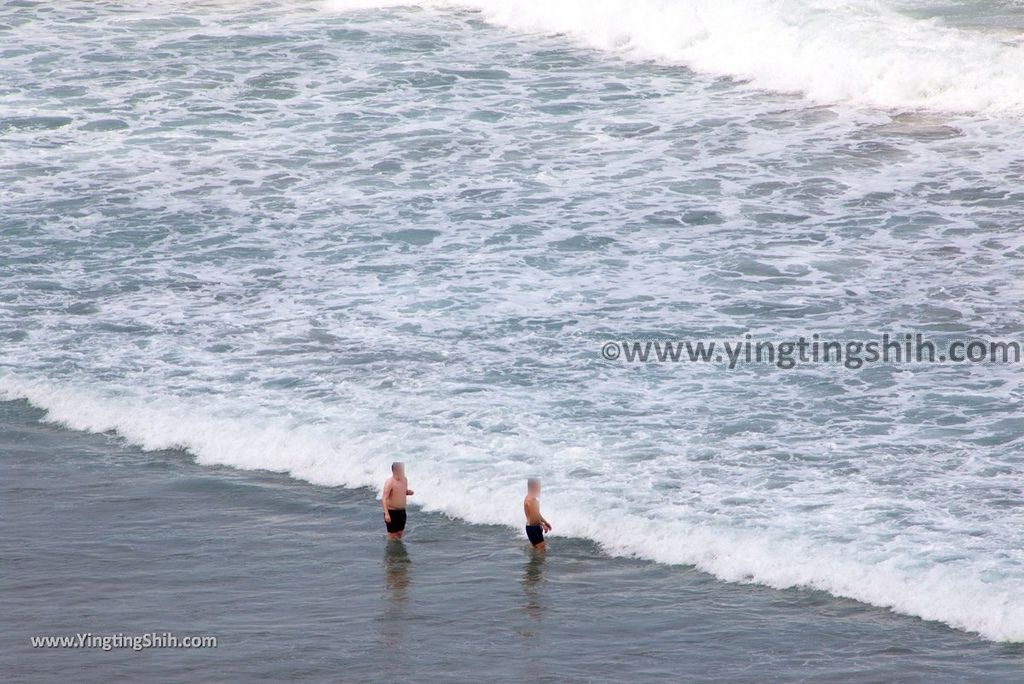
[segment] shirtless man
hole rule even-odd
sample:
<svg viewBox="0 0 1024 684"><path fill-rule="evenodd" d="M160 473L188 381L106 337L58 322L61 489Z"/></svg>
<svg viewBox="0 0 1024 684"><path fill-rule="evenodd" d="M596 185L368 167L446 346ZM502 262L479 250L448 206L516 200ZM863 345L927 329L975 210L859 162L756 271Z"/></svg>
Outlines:
<svg viewBox="0 0 1024 684"><path fill-rule="evenodd" d="M384 513L384 521L386 525L388 540L401 540L406 524L406 497L415 494L408 486L403 463L395 462L391 465L392 475L384 484L381 501Z"/></svg>
<svg viewBox="0 0 1024 684"><path fill-rule="evenodd" d="M544 533L551 531L552 527L540 513L540 503L538 498L541 489L539 480L531 477L527 482L528 493L524 500L524 510L526 518L526 532L529 539L534 548L543 552L545 548Z"/></svg>

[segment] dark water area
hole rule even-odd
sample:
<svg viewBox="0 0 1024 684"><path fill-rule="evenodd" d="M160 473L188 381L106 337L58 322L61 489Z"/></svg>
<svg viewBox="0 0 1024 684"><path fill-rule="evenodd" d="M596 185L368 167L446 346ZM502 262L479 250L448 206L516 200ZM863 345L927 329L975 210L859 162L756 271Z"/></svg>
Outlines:
<svg viewBox="0 0 1024 684"><path fill-rule="evenodd" d="M113 437L68 431L39 422L42 413L22 402L0 402L0 668L5 682L74 682L429 681L654 681L919 681L1008 682L1024 680L1024 647L990 642L945 627L821 593L727 584L691 569L608 557L590 542L554 537L545 557L534 554L515 530L467 524L412 509L406 543L387 545L373 493L313 486L282 475L197 465L186 452L144 452ZM32 649L31 636L151 632L216 636L216 649Z"/></svg>

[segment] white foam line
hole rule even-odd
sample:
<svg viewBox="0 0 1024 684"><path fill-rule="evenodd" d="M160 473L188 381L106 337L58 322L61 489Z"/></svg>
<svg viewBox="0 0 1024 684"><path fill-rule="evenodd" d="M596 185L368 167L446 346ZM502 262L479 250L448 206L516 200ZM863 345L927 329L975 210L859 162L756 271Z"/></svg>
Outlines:
<svg viewBox="0 0 1024 684"><path fill-rule="evenodd" d="M341 12L411 5L478 10L489 23L518 31L565 35L582 46L615 52L628 58L682 65L702 73L731 77L765 90L801 93L819 103L843 102L882 108L1018 115L1024 113L1024 47L993 34L945 26L934 20L914 19L872 0L557 0L429 0L418 2L357 0L326 0L327 10Z"/></svg>
<svg viewBox="0 0 1024 684"><path fill-rule="evenodd" d="M946 624L997 641L1024 642L1024 604L1012 581L987 581L978 573L962 567L925 564L915 567L901 560L860 557L845 547L794 537L782 538L753 531L691 526L625 513L582 510L563 499L550 511L562 534L594 540L613 555L637 557L668 564L692 565L725 581L761 584L780 589L806 587ZM181 448L193 453L199 463L281 472L317 485L376 488L383 479L394 444L345 442L338 435L348 434L336 426L305 425L274 417L226 416L215 400L204 406L195 401L106 397L76 388L6 375L0 375L0 399L24 399L47 412L45 420L73 429L99 433L113 431L146 450ZM514 507L504 505L518 494L503 487L489 488L490 495L482 500L452 468L423 458L417 462L417 499L425 509L441 512L475 523L520 526Z"/></svg>

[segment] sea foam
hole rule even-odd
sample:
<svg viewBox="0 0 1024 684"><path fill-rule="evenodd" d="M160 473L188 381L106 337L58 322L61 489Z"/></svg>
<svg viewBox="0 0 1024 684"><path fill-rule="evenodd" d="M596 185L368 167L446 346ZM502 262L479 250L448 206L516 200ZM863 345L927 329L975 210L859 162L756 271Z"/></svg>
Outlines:
<svg viewBox="0 0 1024 684"><path fill-rule="evenodd" d="M576 497L552 493L545 498L555 504L547 507L560 535L592 539L611 554L693 566L726 581L759 584L781 589L798 587L816 589L977 633L993 641L1024 642L1024 603L1012 578L987 579L978 574L964 573L963 567L911 562L895 557L879 561L842 545L802 538L797 530L785 535L679 523L670 519L655 521L648 516L607 509ZM170 398L110 397L88 390L0 374L0 399L24 399L46 411L45 420L68 428L99 433L113 432L144 449L186 449L199 463L284 473L316 485L377 488L387 474L388 460L399 446L382 433L377 440L346 442L344 425L304 425L289 419L261 416L218 400L215 407ZM473 482L442 461L420 458L414 464L416 502L421 507L476 523L520 527L519 490L505 483Z"/></svg>
<svg viewBox="0 0 1024 684"><path fill-rule="evenodd" d="M418 2L357 0L328 0L327 7L335 12L407 5L478 10L488 22L518 31L565 35L581 46L614 52L631 59L681 65L702 73L733 78L762 90L801 93L818 103L844 103L881 108L1020 115L1024 110L1024 45L989 32L951 27L934 20L911 18L877 2L859 0L623 0L425 0Z"/></svg>
<svg viewBox="0 0 1024 684"><path fill-rule="evenodd" d="M876 367L855 373L822 365L794 370L608 364L599 355L601 341L641 335L862 335L911 329L1002 338L1021 328L1020 309L1006 287L1021 280L1019 123L806 106L798 99L711 84L680 69L649 69L593 54L575 61L561 40L464 26L475 14L425 11L336 15L298 4L174 4L181 17L171 23L148 2L124 14L94 3L59 4L14 31L22 54L10 59L7 130L0 325L5 396L27 398L70 428L117 433L147 449L184 448L202 463L278 471L322 486L379 487L391 459L408 460L418 505L472 522L520 526L523 481L537 474L556 534L591 538L611 553L698 566L728 581L812 587L1007 640L1022 640L1021 394L1017 366ZM531 25L527 3L487 4L488 15L549 33L551 19L606 27L590 40L646 60L638 22L695 7L711 18L736 5L564 3ZM922 32L989 46L999 55L984 65L970 49L920 57L995 68L1011 46L859 5L864 15ZM805 5L795 3L790 47L819 31L822 54L846 45L870 65L876 59L824 22ZM898 53L913 63L925 37ZM94 127L116 115L128 128Z"/></svg>

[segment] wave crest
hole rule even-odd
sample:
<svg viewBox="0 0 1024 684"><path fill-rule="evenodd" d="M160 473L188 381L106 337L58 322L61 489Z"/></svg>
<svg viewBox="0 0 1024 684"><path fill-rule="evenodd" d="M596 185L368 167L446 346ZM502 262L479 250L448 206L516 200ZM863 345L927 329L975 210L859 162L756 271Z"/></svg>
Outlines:
<svg viewBox="0 0 1024 684"><path fill-rule="evenodd" d="M819 103L845 103L889 109L1024 114L1024 44L1007 42L993 33L948 27L935 20L914 19L876 2L829 0L576 0L425 0L417 3L384 0L326 0L330 10L345 11L404 5L478 10L489 23L520 31L564 34L583 46L616 52L629 58L681 65L706 74L731 77L761 89L802 94Z"/></svg>

